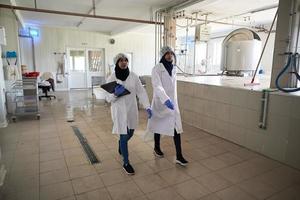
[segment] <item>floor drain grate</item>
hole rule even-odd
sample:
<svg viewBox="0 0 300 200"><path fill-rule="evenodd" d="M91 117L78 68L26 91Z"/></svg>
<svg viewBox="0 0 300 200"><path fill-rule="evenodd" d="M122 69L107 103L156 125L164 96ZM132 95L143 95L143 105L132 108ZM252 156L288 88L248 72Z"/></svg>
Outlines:
<svg viewBox="0 0 300 200"><path fill-rule="evenodd" d="M91 163L92 164L96 164L100 162L93 151L88 143L86 138L83 136L78 127L74 126L71 126L75 134L78 138L85 152Z"/></svg>

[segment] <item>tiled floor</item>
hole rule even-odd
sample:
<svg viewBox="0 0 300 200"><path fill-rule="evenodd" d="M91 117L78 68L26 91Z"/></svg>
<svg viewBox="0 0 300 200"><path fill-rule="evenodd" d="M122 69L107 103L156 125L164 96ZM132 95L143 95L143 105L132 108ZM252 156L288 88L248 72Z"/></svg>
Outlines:
<svg viewBox="0 0 300 200"><path fill-rule="evenodd" d="M0 200L18 199L27 200L57 200L89 200L106 199L169 200L195 199L204 200L255 200L263 199L276 200L293 200L300 199L300 172L289 167L197 129L190 126L184 125L184 133L182 139L184 154L190 163L186 168L174 164L174 148L172 138L166 137L162 138L162 148L166 154L165 158L155 158L152 152L152 142L145 143L142 136L146 125L146 115L142 110L140 114L141 122L129 144L130 159L136 171L136 175L130 177L124 173L121 167L122 160L117 151L117 137L111 134L111 124L110 109L101 101L92 100L90 92L84 91L73 91L69 92L56 92L57 100L48 101L44 99L41 103L41 117L40 122L29 117L21 119L4 129L0 129L0 141L5 164L8 169L8 173L5 183L0 192ZM100 160L101 164L91 165L88 161L70 125L76 125L85 136ZM66 122L66 108L73 108L75 121L71 123Z"/></svg>

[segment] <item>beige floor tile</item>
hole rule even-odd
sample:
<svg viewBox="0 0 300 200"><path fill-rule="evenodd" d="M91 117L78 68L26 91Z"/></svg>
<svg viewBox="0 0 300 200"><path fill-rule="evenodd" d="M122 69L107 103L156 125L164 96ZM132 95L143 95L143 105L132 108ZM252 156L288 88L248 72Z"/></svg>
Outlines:
<svg viewBox="0 0 300 200"><path fill-rule="evenodd" d="M222 160L225 164L229 166L232 165L242 162L243 160L239 157L235 155L231 152L226 152L228 153L221 154L215 157L218 158L216 159Z"/></svg>
<svg viewBox="0 0 300 200"><path fill-rule="evenodd" d="M49 152L41 153L39 157L40 157L39 160L40 158L40 162L44 162L58 159L62 159L64 158L63 151L51 151L53 152Z"/></svg>
<svg viewBox="0 0 300 200"><path fill-rule="evenodd" d="M146 151L136 152L141 159L145 161L151 161L155 159L156 158L153 153L153 150L149 151L150 150Z"/></svg>
<svg viewBox="0 0 300 200"><path fill-rule="evenodd" d="M245 161L247 162L240 163L236 165L234 165L230 167L219 170L217 173L226 179L233 183L237 183L250 178L253 177L254 177L262 173L261 169L260 169L249 162Z"/></svg>
<svg viewBox="0 0 300 200"><path fill-rule="evenodd" d="M218 145L212 145L205 147L201 148L201 150L209 154L210 156L214 156L222 154L227 152L228 150L225 149L225 148L217 146Z"/></svg>
<svg viewBox="0 0 300 200"><path fill-rule="evenodd" d="M197 161L205 159L211 157L211 155L209 155L206 151L205 153L202 149L198 149L194 148L190 150L185 152L187 156L189 156L192 160L196 160Z"/></svg>
<svg viewBox="0 0 300 200"><path fill-rule="evenodd" d="M40 200L50 200L61 199L67 197L73 196L73 192L72 185L70 181L66 182L64 182L56 184L54 184L46 186L42 186L40 189Z"/></svg>
<svg viewBox="0 0 300 200"><path fill-rule="evenodd" d="M73 179L83 177L96 174L97 173L95 169L92 165L81 165L77 166L73 166L68 168L69 169L69 173L72 180Z"/></svg>
<svg viewBox="0 0 300 200"><path fill-rule="evenodd" d="M7 185L5 185L8 190L12 192L17 192L29 190L38 189L39 187L39 177L38 175L32 176L16 176L13 174L7 178L5 184Z"/></svg>
<svg viewBox="0 0 300 200"><path fill-rule="evenodd" d="M175 166L175 164L171 162L164 158L156 158L158 159L148 161L145 163L147 163L149 167L151 167L154 172L157 172L172 168L176 167Z"/></svg>
<svg viewBox="0 0 300 200"><path fill-rule="evenodd" d="M186 173L192 177L195 177L200 176L204 174L206 174L210 172L211 172L211 170L201 164L200 164L196 162L192 162L194 163L189 163L189 165L185 168L184 168Z"/></svg>
<svg viewBox="0 0 300 200"><path fill-rule="evenodd" d="M159 176L163 178L169 185L174 185L179 183L184 182L192 178L192 177L188 175L188 174L184 172L185 170L181 168L183 167L178 166L178 167L170 169L165 170L158 173Z"/></svg>
<svg viewBox="0 0 300 200"><path fill-rule="evenodd" d="M230 187L221 191L217 192L217 195L223 200L255 200L255 198L244 192L242 190L235 186L231 186L233 187Z"/></svg>
<svg viewBox="0 0 300 200"><path fill-rule="evenodd" d="M40 152L43 153L47 152L58 151L62 150L61 147L61 145L59 144L47 144L49 145L44 145L40 146Z"/></svg>
<svg viewBox="0 0 300 200"><path fill-rule="evenodd" d="M168 183L165 181L159 176L154 174L155 175L151 174L153 175L149 175L141 177L134 179L135 182L144 193L154 192L153 191L159 190L168 186Z"/></svg>
<svg viewBox="0 0 300 200"><path fill-rule="evenodd" d="M61 141L61 145L63 150L68 149L74 148L78 148L81 147L81 146L79 142L75 140L70 140L72 141Z"/></svg>
<svg viewBox="0 0 300 200"><path fill-rule="evenodd" d="M267 184L264 183L260 180L256 178L255 178L239 183L237 186L241 189L249 194L250 194L258 199L265 199L271 196L278 191L276 191L276 190Z"/></svg>
<svg viewBox="0 0 300 200"><path fill-rule="evenodd" d="M183 199L180 195L175 192L174 192L172 188L165 188L161 190L160 190L147 194L148 199L151 200L156 200L160 199L167 200L183 200Z"/></svg>
<svg viewBox="0 0 300 200"><path fill-rule="evenodd" d="M106 172L108 172L112 170L120 169L122 168L122 164L114 159L104 160L102 161L100 157L100 163L96 165L94 165L94 166L96 170L99 174Z"/></svg>
<svg viewBox="0 0 300 200"><path fill-rule="evenodd" d="M118 169L114 170L102 173L99 175L102 180L106 186L114 185L115 184L126 181L131 180L130 176L126 174L124 170L122 169Z"/></svg>
<svg viewBox="0 0 300 200"><path fill-rule="evenodd" d="M67 197L59 200L76 200L76 197L74 196L70 196L72 197Z"/></svg>
<svg viewBox="0 0 300 200"><path fill-rule="evenodd" d="M284 190L277 194L276 194L270 198L267 199L270 200L299 200L300 198L300 185L295 185L293 186L288 188Z"/></svg>
<svg viewBox="0 0 300 200"><path fill-rule="evenodd" d="M293 185L300 184L300 171L284 166L285 167L280 167L268 172L261 175L256 178L260 180L260 181L267 184L271 186L278 191L282 190Z"/></svg>
<svg viewBox="0 0 300 200"><path fill-rule="evenodd" d="M100 189L92 191L79 195L76 196L76 199L79 200L110 200L112 199L111 196L107 190L108 189L103 188L101 189Z"/></svg>
<svg viewBox="0 0 300 200"><path fill-rule="evenodd" d="M210 194L208 195L203 197L198 200L223 200L220 198L215 194Z"/></svg>
<svg viewBox="0 0 300 200"><path fill-rule="evenodd" d="M40 174L40 185L43 186L52 184L57 183L68 181L70 178L69 174L66 168L64 168L62 169L54 170L49 172L43 173Z"/></svg>
<svg viewBox="0 0 300 200"><path fill-rule="evenodd" d="M194 180L189 180L189 181L175 185L174 187L173 185L174 190L185 199L188 200L201 199L199 198L203 197L211 192L207 188Z"/></svg>
<svg viewBox="0 0 300 200"><path fill-rule="evenodd" d="M135 178L133 179L148 175L153 174L154 174L154 171L145 163L141 163L133 165L135 171L135 175L131 178Z"/></svg>
<svg viewBox="0 0 300 200"><path fill-rule="evenodd" d="M43 173L55 170L62 169L66 169L67 167L64 159L56 159L58 160L53 160L40 163L40 173Z"/></svg>
<svg viewBox="0 0 300 200"><path fill-rule="evenodd" d="M66 162L68 167L81 165L85 164L89 164L88 158L86 156L78 155L76 156L69 156L65 157Z"/></svg>
<svg viewBox="0 0 300 200"><path fill-rule="evenodd" d="M136 184L132 181L127 181L122 183L121 183L111 186L110 185L107 189L112 197L113 200L127 200L139 197L139 196L143 196L143 194L142 192Z"/></svg>
<svg viewBox="0 0 300 200"><path fill-rule="evenodd" d="M200 163L211 170L218 170L226 167L227 165L226 163L219 159L215 157L210 157L212 158L209 158L199 161Z"/></svg>
<svg viewBox="0 0 300 200"><path fill-rule="evenodd" d="M35 189L27 189L22 191L18 191L11 193L2 194L2 197L1 194L0 192L0 198L4 200L40 200L39 196L39 192L38 188L33 188Z"/></svg>
<svg viewBox="0 0 300 200"><path fill-rule="evenodd" d="M54 138L40 139L40 144L39 142L40 146L51 145L55 145L60 144L60 141L58 137L52 137Z"/></svg>
<svg viewBox="0 0 300 200"><path fill-rule="evenodd" d="M72 183L74 190L75 194L79 194L83 193L97 189L105 187L104 186L104 184L98 175L93 175L91 176L84 177L82 178L74 179L73 178Z"/></svg>
<svg viewBox="0 0 300 200"><path fill-rule="evenodd" d="M246 160L257 157L259 155L256 153L251 151L244 148L242 148L235 151L233 151L231 152L240 158L244 160Z"/></svg>
<svg viewBox="0 0 300 200"><path fill-rule="evenodd" d="M210 173L208 174L207 174L197 177L196 180L207 188L212 192L215 192L223 189L228 187L232 185L233 184L219 175L215 173Z"/></svg>
<svg viewBox="0 0 300 200"><path fill-rule="evenodd" d="M64 149L63 152L65 156L75 156L80 155L84 156L84 150L80 147L74 147L76 148Z"/></svg>

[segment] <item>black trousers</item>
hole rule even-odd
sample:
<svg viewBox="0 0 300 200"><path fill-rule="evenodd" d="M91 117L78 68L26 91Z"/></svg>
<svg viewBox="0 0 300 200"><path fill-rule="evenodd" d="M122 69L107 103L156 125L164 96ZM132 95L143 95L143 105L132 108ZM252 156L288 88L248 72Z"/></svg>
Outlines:
<svg viewBox="0 0 300 200"><path fill-rule="evenodd" d="M181 140L181 138L180 133L179 135L175 129L174 130L174 134L173 138L176 150L176 154L177 158L182 157ZM160 134L156 133L154 135L154 145L155 149L159 149L160 151Z"/></svg>

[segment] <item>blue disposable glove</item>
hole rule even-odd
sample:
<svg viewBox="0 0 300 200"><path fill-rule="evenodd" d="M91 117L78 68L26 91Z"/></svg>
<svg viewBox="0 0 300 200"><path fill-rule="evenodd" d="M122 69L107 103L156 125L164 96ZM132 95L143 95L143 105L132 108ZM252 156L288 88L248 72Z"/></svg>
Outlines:
<svg viewBox="0 0 300 200"><path fill-rule="evenodd" d="M148 109L146 109L148 115L148 119L150 119L152 116L152 111L149 107Z"/></svg>
<svg viewBox="0 0 300 200"><path fill-rule="evenodd" d="M174 106L171 100L169 99L164 103L169 109L174 110Z"/></svg>
<svg viewBox="0 0 300 200"><path fill-rule="evenodd" d="M121 95L125 90L124 86L122 85L117 85L114 90L114 95L117 96Z"/></svg>

